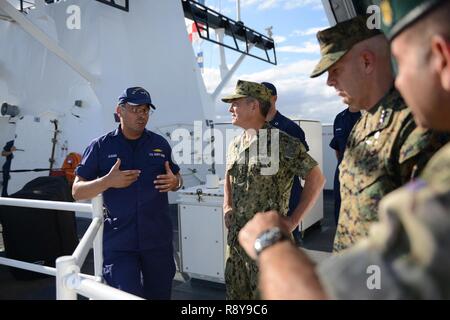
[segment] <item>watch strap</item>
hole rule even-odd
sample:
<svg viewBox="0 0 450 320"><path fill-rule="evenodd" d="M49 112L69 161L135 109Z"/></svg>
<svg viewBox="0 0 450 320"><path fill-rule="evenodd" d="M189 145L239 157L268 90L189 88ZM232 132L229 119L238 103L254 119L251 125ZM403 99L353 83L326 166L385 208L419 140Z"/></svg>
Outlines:
<svg viewBox="0 0 450 320"><path fill-rule="evenodd" d="M278 227L273 227L267 230L266 230L259 235L255 241L254 246L255 251L258 257L260 255L262 251L271 246L279 242L284 240L288 240L290 238Z"/></svg>

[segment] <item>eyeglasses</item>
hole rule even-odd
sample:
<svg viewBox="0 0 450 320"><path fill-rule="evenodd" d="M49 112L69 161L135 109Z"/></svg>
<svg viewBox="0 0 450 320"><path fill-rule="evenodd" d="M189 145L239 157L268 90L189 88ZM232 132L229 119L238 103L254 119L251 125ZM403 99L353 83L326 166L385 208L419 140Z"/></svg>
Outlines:
<svg viewBox="0 0 450 320"><path fill-rule="evenodd" d="M154 112L153 111L150 107L146 107L132 106L125 107L125 105L121 105L121 107L134 114L150 115Z"/></svg>

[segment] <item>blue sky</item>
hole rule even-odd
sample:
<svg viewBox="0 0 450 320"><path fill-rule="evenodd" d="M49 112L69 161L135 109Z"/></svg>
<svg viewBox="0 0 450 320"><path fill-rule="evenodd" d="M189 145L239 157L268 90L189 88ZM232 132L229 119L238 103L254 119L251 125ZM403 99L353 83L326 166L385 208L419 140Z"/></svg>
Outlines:
<svg viewBox="0 0 450 320"><path fill-rule="evenodd" d="M237 79L241 79L258 82L267 81L274 83L278 91L278 109L284 114L293 118L319 120L324 123L332 123L336 114L345 108L333 88L326 87L326 75L316 79L310 79L309 75L320 57L319 48L315 35L317 31L330 26L320 0L241 0L241 19L246 26L264 34L267 27L272 26L273 38L275 39L278 64L275 66L251 57L247 57L224 90L223 95L233 90ZM193 45L195 51L204 51L204 79L208 91L212 92L219 82L219 52L217 46L205 41ZM236 21L236 0L206 0L205 4ZM217 106L217 112L220 120L227 121L229 117L226 105L219 102ZM239 55L226 48L227 64L231 67Z"/></svg>

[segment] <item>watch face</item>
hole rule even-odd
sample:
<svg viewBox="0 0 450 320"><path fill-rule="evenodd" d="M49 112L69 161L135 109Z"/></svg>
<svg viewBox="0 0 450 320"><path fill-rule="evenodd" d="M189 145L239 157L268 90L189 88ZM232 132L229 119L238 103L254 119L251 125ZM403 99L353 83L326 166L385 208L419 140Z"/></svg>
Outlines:
<svg viewBox="0 0 450 320"><path fill-rule="evenodd" d="M259 254L259 253L262 249L261 241L258 237L258 239L256 239L254 246L255 249L258 254Z"/></svg>
<svg viewBox="0 0 450 320"><path fill-rule="evenodd" d="M283 239L284 238L283 234L279 228L278 227L274 227L268 230L267 230L260 235L256 240L254 244L254 248L258 256L265 248L266 248L270 246Z"/></svg>

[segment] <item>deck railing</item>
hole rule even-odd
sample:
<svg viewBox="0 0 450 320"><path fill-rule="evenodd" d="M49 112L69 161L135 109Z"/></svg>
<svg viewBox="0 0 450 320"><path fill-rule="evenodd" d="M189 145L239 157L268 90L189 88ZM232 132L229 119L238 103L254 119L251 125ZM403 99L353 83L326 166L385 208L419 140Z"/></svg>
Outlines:
<svg viewBox="0 0 450 320"><path fill-rule="evenodd" d="M106 285L102 283L102 266L103 262L102 253L103 217L103 200L101 195L93 199L90 204L64 202L21 199L0 197L0 205L35 208L63 211L75 211L92 213L92 221L90 225L72 255L68 256L63 256L56 259L56 268L0 257L0 264L49 275L56 277L56 296L58 300L77 300L77 293L88 298L103 300L139 300L141 298ZM79 272L91 248L93 248L94 256L94 275L86 275Z"/></svg>

